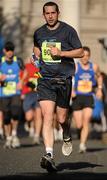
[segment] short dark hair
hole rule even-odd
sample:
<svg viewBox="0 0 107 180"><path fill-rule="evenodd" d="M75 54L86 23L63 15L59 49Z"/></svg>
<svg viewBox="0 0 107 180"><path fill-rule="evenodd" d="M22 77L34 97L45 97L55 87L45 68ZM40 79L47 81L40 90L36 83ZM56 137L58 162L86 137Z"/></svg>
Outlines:
<svg viewBox="0 0 107 180"><path fill-rule="evenodd" d="M87 52L91 53L91 51L89 47L87 46L83 46L83 50L87 51Z"/></svg>
<svg viewBox="0 0 107 180"><path fill-rule="evenodd" d="M55 6L56 7L56 11L59 12L59 8L57 4L54 2L50 2L52 1L45 3L43 7L43 13L45 13L45 7L48 6Z"/></svg>
<svg viewBox="0 0 107 180"><path fill-rule="evenodd" d="M9 41L5 43L4 48L6 51L14 51L15 47L13 43L14 42Z"/></svg>

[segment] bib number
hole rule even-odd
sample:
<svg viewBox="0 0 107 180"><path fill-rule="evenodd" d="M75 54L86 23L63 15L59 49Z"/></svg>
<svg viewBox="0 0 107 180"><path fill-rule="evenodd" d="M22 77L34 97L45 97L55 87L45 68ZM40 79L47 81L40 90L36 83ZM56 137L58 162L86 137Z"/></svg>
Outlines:
<svg viewBox="0 0 107 180"><path fill-rule="evenodd" d="M16 82L11 82L11 81L7 83L5 88L4 86L3 89L3 94L5 95L9 95L17 93L16 92Z"/></svg>
<svg viewBox="0 0 107 180"><path fill-rule="evenodd" d="M85 81L81 80L78 82L78 86L77 90L80 92L84 93L88 93L92 91L92 82L90 81Z"/></svg>
<svg viewBox="0 0 107 180"><path fill-rule="evenodd" d="M56 57L52 57L51 54L50 48L53 47L57 47L60 51L61 49L61 43L59 42L43 42L42 45L42 58L44 62L49 63L61 63L61 59L60 58L55 56Z"/></svg>

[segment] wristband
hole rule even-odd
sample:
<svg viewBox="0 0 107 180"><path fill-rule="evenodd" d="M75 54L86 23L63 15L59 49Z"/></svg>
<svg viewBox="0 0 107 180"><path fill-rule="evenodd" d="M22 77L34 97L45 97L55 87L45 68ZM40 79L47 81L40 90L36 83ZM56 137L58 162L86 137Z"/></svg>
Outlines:
<svg viewBox="0 0 107 180"><path fill-rule="evenodd" d="M40 58L34 55L36 54L32 53L32 58L34 61L34 63L38 69L40 66L39 59Z"/></svg>

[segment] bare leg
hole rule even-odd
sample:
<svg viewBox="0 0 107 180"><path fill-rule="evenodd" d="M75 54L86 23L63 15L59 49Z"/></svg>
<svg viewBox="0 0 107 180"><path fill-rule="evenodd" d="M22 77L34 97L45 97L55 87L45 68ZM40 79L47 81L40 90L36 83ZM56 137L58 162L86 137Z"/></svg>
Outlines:
<svg viewBox="0 0 107 180"><path fill-rule="evenodd" d="M45 147L47 154L50 150L50 152L52 155L53 157L53 147L54 141L53 126L53 121L54 113L55 103L52 101L47 100L43 101L40 101L41 111L42 109L43 121L43 129L42 131L43 135L43 139Z"/></svg>
<svg viewBox="0 0 107 180"><path fill-rule="evenodd" d="M10 136L11 136L11 124L6 125L5 123L4 128L6 138Z"/></svg>
<svg viewBox="0 0 107 180"><path fill-rule="evenodd" d="M68 109L59 107L57 107L57 118L61 125L63 132L63 139L62 152L65 156L69 156L72 152L72 141L71 137L70 124L72 123L69 123L67 117Z"/></svg>
<svg viewBox="0 0 107 180"><path fill-rule="evenodd" d="M25 119L27 124L28 122L28 129L27 129L29 133L29 136L32 137L34 136L34 111L35 110L31 109L26 112L25 113Z"/></svg>
<svg viewBox="0 0 107 180"><path fill-rule="evenodd" d="M80 143L86 144L89 132L89 124L91 119L92 113L92 109L90 108L85 108L83 111L83 127L81 131L81 136Z"/></svg>
<svg viewBox="0 0 107 180"><path fill-rule="evenodd" d="M80 152L85 152L86 148L86 144L89 132L89 124L92 114L92 109L90 108L83 108L85 109L79 111L75 111L74 110L73 115L76 125L76 127L79 129L81 129L80 138Z"/></svg>
<svg viewBox="0 0 107 180"><path fill-rule="evenodd" d="M12 136L17 136L17 132L18 124L19 123L18 120L11 120L12 128Z"/></svg>

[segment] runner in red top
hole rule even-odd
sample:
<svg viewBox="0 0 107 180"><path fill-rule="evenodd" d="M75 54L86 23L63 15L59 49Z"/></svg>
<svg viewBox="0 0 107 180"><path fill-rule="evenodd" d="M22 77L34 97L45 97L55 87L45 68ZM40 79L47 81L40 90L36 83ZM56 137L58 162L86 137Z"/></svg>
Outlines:
<svg viewBox="0 0 107 180"><path fill-rule="evenodd" d="M28 73L28 76L26 80L25 81L24 86L22 91L23 105L23 109L25 113L25 120L26 118L25 128L28 132L29 130L29 136L33 138L33 144L39 144L40 142L40 136L42 123L41 110L39 104L37 100L37 94L36 90L37 86L37 80L40 76L39 69L35 66L28 62L28 63L25 64L25 67Z"/></svg>

